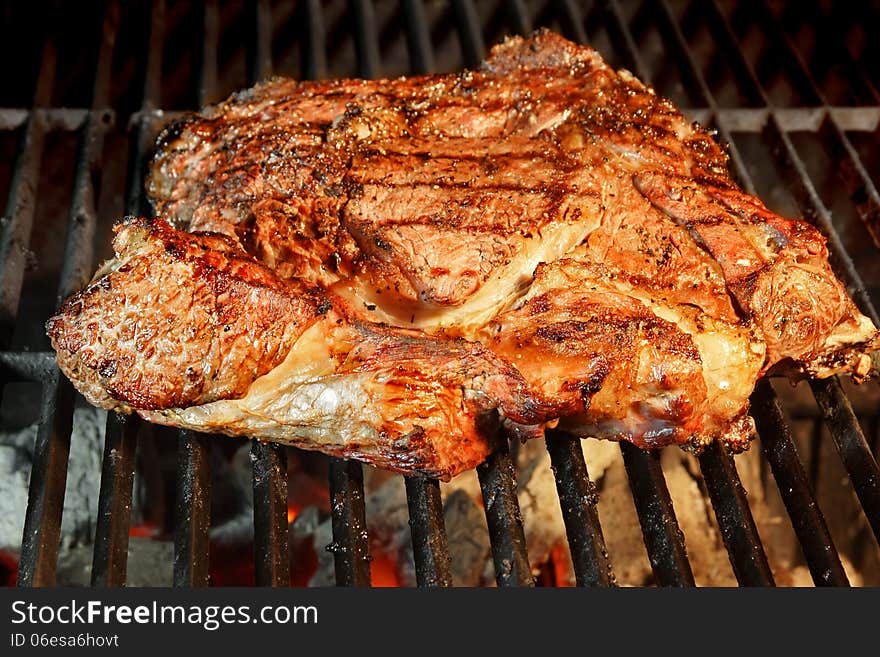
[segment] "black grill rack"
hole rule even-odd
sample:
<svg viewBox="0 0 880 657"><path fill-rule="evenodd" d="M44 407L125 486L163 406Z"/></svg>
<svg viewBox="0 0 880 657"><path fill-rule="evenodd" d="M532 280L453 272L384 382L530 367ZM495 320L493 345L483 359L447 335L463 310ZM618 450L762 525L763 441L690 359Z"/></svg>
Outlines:
<svg viewBox="0 0 880 657"><path fill-rule="evenodd" d="M864 266L877 252L868 232L880 217L878 189L854 133L876 148L880 145L877 53L880 21L867 3L779 3L653 0L645 2L527 2L523 0L375 3L365 0L326 3L310 0L299 3L294 13L268 0L243 4L231 35L222 26L228 7L213 0L184 8L154 0L148 10L141 60L139 106L127 112L111 105L114 49L128 3L109 2L82 19L92 18L87 34L99 34L89 105L53 107L55 72L63 56L50 29L42 44L31 107L0 106L0 130L19 134L0 239L0 375L3 383L31 381L43 384L39 422L19 569L20 586L53 585L55 577L75 392L57 368L52 351L14 349L13 335L19 312L45 142L53 132L75 133L79 143L66 227L56 226L66 241L55 303L86 283L93 270L103 147L108 134L126 119L132 165L125 195L128 214L149 214L142 186L145 163L158 129L176 112L162 111L163 83L170 26L182 11L196 27L191 77L198 106L212 102L235 88L220 84L221 54L231 38L245 51L248 84L274 73L279 41L299 46L299 70L279 72L313 79L334 74L335 45L346 33L353 44L356 66L347 74L374 77L383 74L384 41L395 29L403 33L411 73L475 65L502 33L523 33L545 24L578 42L594 44L612 64L624 66L674 99L692 117L714 127L729 146L734 174L749 193L764 191L742 146L753 135L765 141L800 211L827 235L833 265L862 311L880 326L873 300L880 289L880 277ZM763 454L772 471L816 585L849 585L773 388L762 380L752 401ZM94 586L121 586L125 581L138 419L111 414L108 419L92 573ZM551 430L547 440L578 585L614 585L612 566L604 545L595 492L577 439ZM692 586L695 580L657 455L620 444L654 577L659 585ZM174 585L209 585L210 437L180 431L175 527ZM716 443L698 461L737 580L743 585L773 585L774 581L732 456ZM256 584L278 586L289 584L286 451L257 441L252 445ZM478 468L499 586L534 584L515 491L515 472L509 450L504 446ZM839 380L810 381L813 394L876 538L880 539L880 470ZM371 580L361 465L331 458L330 485L336 578L339 585L368 586ZM412 476L406 482L418 585L449 586L451 577L438 481ZM832 163L861 220L842 226L814 182L815 175L795 137L812 133L830 145ZM36 29L47 21L16 25L19 10L7 9L6 30ZM803 34L817 38L811 60L804 59ZM760 34L758 56L745 48ZM278 34L280 13L288 34Z"/></svg>

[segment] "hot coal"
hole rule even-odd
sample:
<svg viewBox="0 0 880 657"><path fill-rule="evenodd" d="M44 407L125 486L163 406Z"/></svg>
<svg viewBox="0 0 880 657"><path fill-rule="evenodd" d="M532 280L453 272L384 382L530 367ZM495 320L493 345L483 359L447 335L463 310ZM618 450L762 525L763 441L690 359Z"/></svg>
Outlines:
<svg viewBox="0 0 880 657"><path fill-rule="evenodd" d="M94 535L106 419L106 412L84 404L75 408L61 531L61 551L80 545L92 544ZM28 489L37 424L33 423L17 430L0 432L0 548L17 552L20 546L28 497Z"/></svg>

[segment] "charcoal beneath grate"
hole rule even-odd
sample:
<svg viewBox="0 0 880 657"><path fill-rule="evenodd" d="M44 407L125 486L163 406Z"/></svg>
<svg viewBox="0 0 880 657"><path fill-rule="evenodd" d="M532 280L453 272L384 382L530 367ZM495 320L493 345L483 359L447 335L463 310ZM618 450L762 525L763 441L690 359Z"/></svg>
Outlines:
<svg viewBox="0 0 880 657"><path fill-rule="evenodd" d="M174 547L172 541L135 537L130 537L128 550L126 587L170 587L172 583ZM87 545L77 545L62 552L59 556L57 572L57 581L60 586L90 586L92 559L92 547Z"/></svg>
<svg viewBox="0 0 880 657"><path fill-rule="evenodd" d="M402 478L394 477L384 481L378 488L368 493L365 500L373 561L373 582L380 578L388 584L389 564L392 570L390 581L401 586L416 586L416 581L405 486ZM444 518L451 559L453 586L478 586L494 583L494 576L486 570L491 564L491 550L485 518L482 508L466 488L448 485L444 506ZM329 586L335 583L333 554L331 550L320 548L332 545L332 530L330 519L321 520L316 508L312 507L299 514L292 527L294 543L310 540L316 548L318 565L308 584L312 586Z"/></svg>
<svg viewBox="0 0 880 657"><path fill-rule="evenodd" d="M106 411L85 405L75 408L61 531L61 552L81 545L91 545L94 535L106 419ZM0 549L19 551L28 497L28 489L37 424L35 423L18 430L0 432Z"/></svg>

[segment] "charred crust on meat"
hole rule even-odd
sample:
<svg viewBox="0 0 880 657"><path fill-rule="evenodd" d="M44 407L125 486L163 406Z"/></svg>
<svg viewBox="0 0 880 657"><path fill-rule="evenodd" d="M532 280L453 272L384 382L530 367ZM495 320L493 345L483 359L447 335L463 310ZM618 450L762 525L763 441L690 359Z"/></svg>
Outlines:
<svg viewBox="0 0 880 657"><path fill-rule="evenodd" d="M173 242L169 242L164 245L166 253L176 258L181 258L185 255L179 244Z"/></svg>

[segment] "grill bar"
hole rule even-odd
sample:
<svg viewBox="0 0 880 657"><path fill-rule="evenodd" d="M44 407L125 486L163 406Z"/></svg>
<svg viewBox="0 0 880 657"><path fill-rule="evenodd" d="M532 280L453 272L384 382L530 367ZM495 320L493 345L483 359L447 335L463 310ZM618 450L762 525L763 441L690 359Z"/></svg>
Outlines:
<svg viewBox="0 0 880 657"><path fill-rule="evenodd" d="M74 393L72 386L61 374L56 365L45 376L38 429L35 442L21 552L18 579L19 586L53 586L55 581L72 424Z"/></svg>
<svg viewBox="0 0 880 657"><path fill-rule="evenodd" d="M452 587L451 569L439 482L435 479L431 479L419 476L406 476L405 481L418 587Z"/></svg>
<svg viewBox="0 0 880 657"><path fill-rule="evenodd" d="M254 6L254 26L253 37L254 41L249 51L250 55L249 74L251 83L255 84L271 75L273 69L272 48L272 28L273 24L271 0L257 0Z"/></svg>
<svg viewBox="0 0 880 657"><path fill-rule="evenodd" d="M43 393L32 467L20 560L18 583L22 586L45 586L54 584L57 562L73 417L74 389L53 362L43 377ZM13 178L6 216L11 217L0 235L0 347L9 348L21 295L27 246L34 220L39 171L46 128L40 115L32 112L28 119ZM88 173L98 156L102 134L96 124L94 114L90 114L79 148L64 262L59 284L59 298L83 282L91 263L91 239L94 229L94 200ZM109 82L108 62L115 30L114 12L107 11L103 22L101 55L97 69L93 102L104 103ZM40 107L48 104L55 78L56 58L54 47L46 41L33 106Z"/></svg>
<svg viewBox="0 0 880 657"><path fill-rule="evenodd" d="M658 453L644 451L627 442L621 442L620 447L623 457L645 544L654 575L660 586L690 587L695 585L693 573L688 558L683 535L677 521L671 499L660 464Z"/></svg>
<svg viewBox="0 0 880 657"><path fill-rule="evenodd" d="M176 587L200 587L209 585L209 539L211 482L210 477L210 463L211 437L182 429L179 433L178 466L178 487L176 501L174 540L174 559L173 582Z"/></svg>
<svg viewBox="0 0 880 657"><path fill-rule="evenodd" d="M306 79L314 80L326 77L327 73L325 34L323 11L319 0L307 0L303 5L304 17L306 29L305 37L303 41L303 74Z"/></svg>
<svg viewBox="0 0 880 657"><path fill-rule="evenodd" d="M880 469L867 443L852 407L836 377L823 380L811 380L810 385L824 419L829 429L876 539L880 542Z"/></svg>
<svg viewBox="0 0 880 657"><path fill-rule="evenodd" d="M290 582L289 530L288 519L288 468L286 447L280 445L253 440L251 447L251 461L253 472L254 510L254 541L255 581L258 586L288 586Z"/></svg>
<svg viewBox="0 0 880 657"><path fill-rule="evenodd" d="M355 31L355 38L359 75L365 78L374 78L378 76L381 69L378 41L378 32L373 4L370 0L355 0L351 5L354 19Z"/></svg>
<svg viewBox="0 0 880 657"><path fill-rule="evenodd" d="M204 5L203 28L200 73L198 93L199 106L203 107L219 100L218 95L218 80L217 59L219 40L219 21L217 0L205 0Z"/></svg>
<svg viewBox="0 0 880 657"><path fill-rule="evenodd" d="M26 252L34 217L39 172L41 163L45 130L42 117L39 113L32 112L29 116L16 160L10 193L4 217L8 218L0 230L0 347L7 350L11 343L19 306L26 262Z"/></svg>
<svg viewBox="0 0 880 657"><path fill-rule="evenodd" d="M466 66L471 67L479 65L486 50L483 40L478 16L472 0L452 0L453 7L460 38L461 46Z"/></svg>
<svg viewBox="0 0 880 657"><path fill-rule="evenodd" d="M832 133L830 141L835 149L835 157L842 163L841 176L848 184L855 206L867 226L872 226L880 216L880 194L861 162L839 120L831 113L823 125L823 131ZM811 72L781 24L780 19L770 11L766 4L762 4L762 9L773 28L779 42L786 46L782 50L810 89L812 94L825 106L830 105ZM823 37L831 39L836 51L842 55L842 61L848 72L848 79L859 84L861 97L870 99L876 105L880 100L880 96L868 78L861 74L844 43L838 37L834 29L823 31ZM812 13L815 20L818 9L809 2L806 9ZM861 203L855 200L862 196Z"/></svg>
<svg viewBox="0 0 880 657"><path fill-rule="evenodd" d="M125 456L120 463L107 464L107 447L105 443L105 463L102 472L102 489L99 499L99 514L103 505L112 503L104 498L104 473L109 471L111 479L109 490L127 499L130 505L133 480L129 475L127 459L129 449L133 457L136 450L137 439L128 435L136 436L141 420L135 415L128 416L121 426L110 414L104 441ZM96 546L93 561L93 583L96 573L107 573L106 586L122 586L126 576L128 535L130 531L130 507L121 519L113 518L107 527L108 536L103 539L100 518L96 528ZM143 179L147 154L155 135L154 118L147 110L138 113L133 134L126 199L126 211L128 215L148 216L150 209L143 192ZM151 20L150 45L148 56L142 110L153 108L158 97L161 48L161 36L164 18L164 1L154 2ZM177 571L177 551L175 547L175 574ZM106 554L101 546L107 541ZM183 485L178 477L178 486ZM132 470L136 462L132 459ZM124 549L125 558L121 553Z"/></svg>
<svg viewBox="0 0 880 657"><path fill-rule="evenodd" d="M514 466L506 440L500 440L500 446L477 469L489 531L497 582L499 587L526 586L534 586L534 580L529 563L520 509L516 493L516 483Z"/></svg>
<svg viewBox="0 0 880 657"><path fill-rule="evenodd" d="M255 577L257 586L288 586L290 582L290 566L287 507L288 501L287 456L286 448L281 445L253 440L251 447L251 461L253 470Z"/></svg>
<svg viewBox="0 0 880 657"><path fill-rule="evenodd" d="M568 37L576 41L581 44L587 44L588 40L587 34L584 27L584 21L582 12L578 4L572 0L561 0L558 4L558 11L560 15L560 21Z"/></svg>
<svg viewBox="0 0 880 657"><path fill-rule="evenodd" d="M99 168L104 142L105 132L114 119L111 112L104 110L108 103L112 57L119 20L119 5L112 4L107 7L102 27L101 42L97 62L91 109L86 118L79 147L65 250L56 305L57 308L67 296L84 286L91 276L94 257L93 246L97 221L96 194L92 181L92 174Z"/></svg>
<svg viewBox="0 0 880 657"><path fill-rule="evenodd" d="M97 109L107 106L113 50L119 20L118 5L109 5L103 25L92 103L93 110L87 116L79 150L65 252L56 306L60 305L63 299L86 284L91 274L94 259L93 244L97 221L96 200L92 176L99 164L104 143L104 132L114 117L108 112ZM125 585L133 482L139 420L132 416L126 417L110 412L107 418L91 577L92 586L116 587Z"/></svg>
<svg viewBox="0 0 880 657"><path fill-rule="evenodd" d="M508 17L508 22L513 32L522 35L526 35L533 30L533 25L528 11L523 0L506 0L505 4Z"/></svg>
<svg viewBox="0 0 880 657"><path fill-rule="evenodd" d="M732 457L721 443L714 441L699 456L701 469L729 557L738 581L745 586L774 586L774 580L746 498L746 493L739 479Z"/></svg>
<svg viewBox="0 0 880 657"><path fill-rule="evenodd" d="M598 515L598 495L595 485L590 479L579 438L559 431L548 431L546 441L554 474L571 554L573 567L578 586L614 586L615 580L611 564L606 548Z"/></svg>
<svg viewBox="0 0 880 657"><path fill-rule="evenodd" d="M848 586L849 582L828 529L823 515L816 502L814 494L798 454L789 428L784 419L776 395L768 381L761 380L758 384L752 398L752 412L760 437L762 452L769 463L816 586Z"/></svg>
<svg viewBox="0 0 880 657"><path fill-rule="evenodd" d="M403 0L402 7L406 25L406 34L410 59L410 66L413 74L422 74L435 70L434 55L424 7L421 0Z"/></svg>
<svg viewBox="0 0 880 657"><path fill-rule="evenodd" d="M99 498L91 579L92 587L119 587L125 584L127 565L133 482L139 423L135 416L124 416L111 411L108 416Z"/></svg>
<svg viewBox="0 0 880 657"><path fill-rule="evenodd" d="M360 463L336 458L330 458L330 487L333 543L327 548L333 553L337 586L348 586L369 587L371 583L369 543L365 515L365 503L363 485L363 471Z"/></svg>
<svg viewBox="0 0 880 657"><path fill-rule="evenodd" d="M56 308L71 294L85 285L91 276L94 257L93 245L97 221L95 190L92 183L92 175L98 166L104 142L105 129L112 122L113 116L108 112L91 111L87 116L83 130L79 148L64 257L56 303Z"/></svg>
<svg viewBox="0 0 880 657"><path fill-rule="evenodd" d="M5 220L0 231L0 347L8 350L12 337L13 327L17 316L26 261L26 248L29 241L34 219L39 172L47 127L39 113L31 112L28 118L17 156L5 213ZM41 64L33 104L34 108L48 106L55 78L57 57L53 43L48 38L43 48Z"/></svg>

